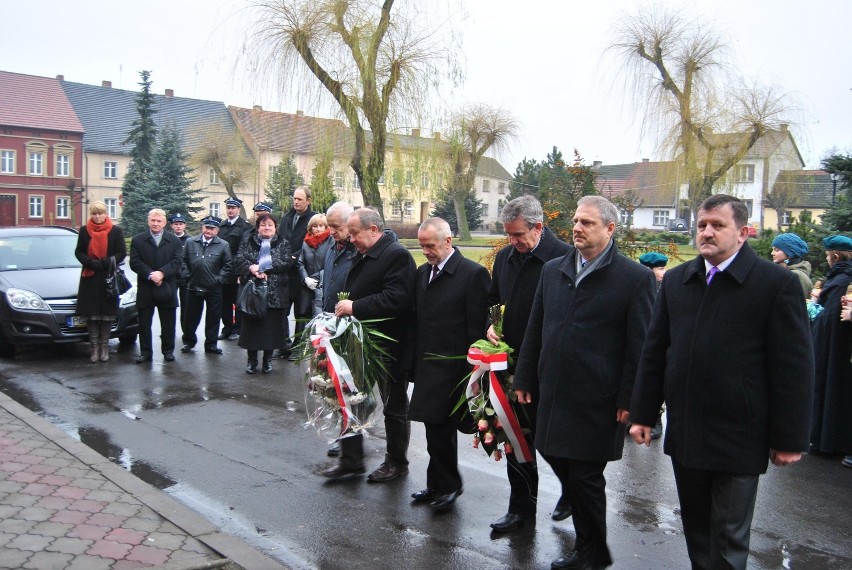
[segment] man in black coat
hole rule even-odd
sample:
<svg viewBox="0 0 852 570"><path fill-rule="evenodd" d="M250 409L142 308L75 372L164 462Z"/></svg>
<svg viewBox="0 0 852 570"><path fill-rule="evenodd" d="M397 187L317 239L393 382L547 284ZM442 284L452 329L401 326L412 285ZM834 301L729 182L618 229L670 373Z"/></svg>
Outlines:
<svg viewBox="0 0 852 570"><path fill-rule="evenodd" d="M535 445L562 483L572 510L576 539L572 552L553 561L553 569L600 568L613 564L607 542L605 479L603 473L608 462L621 459L632 388L655 295L655 278L650 270L620 254L612 238L619 216L617 208L602 196L585 196L579 200L573 227L574 250L545 264L539 282L514 377L514 387L520 403L533 403L533 396L538 394Z"/></svg>
<svg viewBox="0 0 852 570"><path fill-rule="evenodd" d="M229 245L232 259L236 259L237 251L244 235L252 229L250 224L239 216L243 201L238 198L229 197L225 201L225 206L227 218L220 223L218 237ZM222 308L221 313L222 329L219 340L237 340L240 332L240 316L235 307L238 289L236 272L228 278L226 283L222 285Z"/></svg>
<svg viewBox="0 0 852 570"><path fill-rule="evenodd" d="M471 366L463 359L433 359L430 355L454 357L467 354L468 346L482 338L482 331L487 323L489 276L485 267L463 257L460 251L452 246L452 236L449 224L441 218L431 218L422 223L418 232L418 241L427 262L418 268L415 279L415 315L414 388L409 409L409 419L425 423L427 447L430 459L427 471L426 488L411 495L416 502L428 502L433 511L448 509L462 492L462 480L457 466L458 428L462 415L451 413L464 392L463 380Z"/></svg>
<svg viewBox="0 0 852 570"><path fill-rule="evenodd" d="M289 274L289 292L290 300L284 311L286 321L285 326L285 334L289 337L289 318L290 308L295 304L296 310L295 316L294 343L298 339L307 321L313 317L312 313L304 314L299 311L299 300L302 288L306 286L300 277L297 262L307 230L308 221L316 214L311 208L311 192L309 186L298 186L293 193L293 208L282 217L277 232L290 243L292 262ZM289 356L289 346L285 346L281 356Z"/></svg>
<svg viewBox="0 0 852 570"><path fill-rule="evenodd" d="M136 304L138 309L140 354L135 360L137 364L152 361L153 352L152 343L152 328L154 308L158 312L161 329L161 349L165 361L169 362L174 360L177 295L176 280L181 270L183 248L181 240L173 234L165 231L166 215L162 209L152 209L147 216L149 229L134 236L131 241L130 252L130 267L137 275L137 297Z"/></svg>
<svg viewBox="0 0 852 570"><path fill-rule="evenodd" d="M547 261L565 255L572 247L556 238L549 229L543 227L543 213L540 203L533 196L525 195L506 203L501 213L504 230L511 243L499 251L495 259L489 296L489 305L503 305L503 340L513 348L516 357L522 348L525 331L542 268ZM537 507L538 473L535 459L522 463L518 462L514 453L506 453L508 478L510 485L510 500L507 514L490 525L497 532L508 532L522 526L524 522L535 518ZM529 449L534 450L535 409L534 405L521 405L513 402L514 413L529 431L525 435ZM571 515L570 504L566 498L560 500L553 512L553 520L562 520ZM495 344L500 340L491 325L486 336ZM537 402L537 394L532 399Z"/></svg>
<svg viewBox="0 0 852 570"><path fill-rule="evenodd" d="M808 320L797 275L757 256L747 243L747 205L733 196L715 195L705 200L698 210L696 241L700 256L667 272L658 295L651 326L643 350L631 406L631 435L637 443L649 444L656 415L665 399L667 419L664 452L671 456L679 497L684 533L693 569L746 568L750 533L759 475L766 471L769 459L777 466L797 462L808 445L814 366Z"/></svg>
<svg viewBox="0 0 852 570"><path fill-rule="evenodd" d="M414 280L416 268L411 254L390 234L384 233L382 217L372 208L359 208L350 215L347 225L350 238L358 253L348 273L344 290L349 293L349 299L338 301L335 306L335 315L340 316L352 315L360 320L375 319L387 319L375 324L376 329L396 341L385 346L391 357L383 391L385 426L387 445L385 461L367 477L372 483L389 481L408 473L407 451L410 437L410 423L407 416L408 411L407 380L400 367L405 347L404 340L412 317ZM332 479L365 472L362 435L341 439L341 454L339 463L323 472L324 476Z"/></svg>
<svg viewBox="0 0 852 570"><path fill-rule="evenodd" d="M182 213L176 213L168 217L169 226L175 236L179 238L184 247L189 236L186 232L186 220ZM186 313L186 283L183 268L176 280L178 290L179 304L181 311L180 323L183 330ZM183 259L183 254L180 258Z"/></svg>
<svg viewBox="0 0 852 570"><path fill-rule="evenodd" d="M183 265L187 280L187 295L186 316L183 324L183 342L182 353L190 353L197 342L196 331L200 322L202 313L206 304L204 351L210 354L222 354L223 350L217 346L219 323L221 315L222 291L223 284L231 279L233 272L233 264L229 244L217 236L222 219L214 216L207 216L202 221L202 234L186 241Z"/></svg>

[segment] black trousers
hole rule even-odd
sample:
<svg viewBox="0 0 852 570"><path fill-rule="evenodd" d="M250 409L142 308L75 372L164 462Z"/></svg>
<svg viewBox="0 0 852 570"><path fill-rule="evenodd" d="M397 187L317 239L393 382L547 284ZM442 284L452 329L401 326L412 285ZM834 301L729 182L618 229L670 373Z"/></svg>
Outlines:
<svg viewBox="0 0 852 570"><path fill-rule="evenodd" d="M576 538L574 549L578 551L582 561L593 567L605 567L613 564L607 542L605 479L603 473L607 462L584 461L550 456L544 456L559 479L572 509Z"/></svg>
<svg viewBox="0 0 852 570"><path fill-rule="evenodd" d="M222 332L228 334L239 333L240 329L240 314L235 308L238 290L238 285L234 282L233 284L222 285L221 315L222 325Z"/></svg>
<svg viewBox="0 0 852 570"><path fill-rule="evenodd" d="M750 532L759 479L759 475L743 475L688 468L679 463L673 457L672 462L677 487L686 542L692 568L696 570L746 569L750 540Z"/></svg>
<svg viewBox="0 0 852 570"><path fill-rule="evenodd" d="M138 309L140 354L144 356L153 356L152 337L152 332L153 316L155 308L157 309L161 330L161 348L162 354L169 354L174 352L175 345L176 307L170 307L152 306Z"/></svg>
<svg viewBox="0 0 852 570"><path fill-rule="evenodd" d="M508 479L510 486L510 496L508 513L530 516L535 515L537 510L537 494L539 478L537 468L536 456L532 433L527 433L525 437L527 444L533 455L533 461L525 463L519 463L516 457L517 451L513 450L513 453L506 454Z"/></svg>
<svg viewBox="0 0 852 570"><path fill-rule="evenodd" d="M407 392L408 382L400 379L395 381L393 378L400 378L400 374L392 367L392 377L387 383L382 393L384 408L385 427L387 447L385 457L385 463L401 466L408 466L407 454L410 438L410 422L408 418L408 397ZM362 468L364 463L363 436L357 435L340 439L341 452L340 459L341 465L348 468Z"/></svg>
<svg viewBox="0 0 852 570"><path fill-rule="evenodd" d="M205 292L189 290L187 294L186 305L186 315L182 321L183 332L182 339L184 344L194 347L197 342L196 332L201 319L203 309L206 303L205 326L205 348L211 348L217 346L222 299L221 291L217 290Z"/></svg>
<svg viewBox="0 0 852 570"><path fill-rule="evenodd" d="M453 422L439 424L431 423L425 423L425 429L428 453L430 458L427 470L426 486L440 495L446 494L459 490L462 486L462 479L458 469L458 438L457 425Z"/></svg>

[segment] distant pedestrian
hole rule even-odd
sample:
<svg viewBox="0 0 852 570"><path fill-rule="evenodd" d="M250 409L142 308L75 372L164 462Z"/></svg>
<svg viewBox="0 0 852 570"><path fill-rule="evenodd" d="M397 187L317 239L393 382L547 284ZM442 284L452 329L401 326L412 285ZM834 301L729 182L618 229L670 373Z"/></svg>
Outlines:
<svg viewBox="0 0 852 570"><path fill-rule="evenodd" d="M239 216L243 202L238 198L229 197L225 201L226 217L220 225L218 237L229 245L232 259L236 259L238 248L245 235L251 231L252 225ZM219 340L237 340L239 336L241 327L241 316L235 307L238 289L237 277L234 273L222 287L222 328Z"/></svg>

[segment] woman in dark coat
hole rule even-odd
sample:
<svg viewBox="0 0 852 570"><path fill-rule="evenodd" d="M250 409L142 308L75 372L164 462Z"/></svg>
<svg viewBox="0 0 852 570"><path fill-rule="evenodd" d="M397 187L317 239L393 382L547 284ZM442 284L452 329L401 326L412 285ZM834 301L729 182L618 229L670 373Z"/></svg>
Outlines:
<svg viewBox="0 0 852 570"><path fill-rule="evenodd" d="M816 367L814 401L810 441L811 453L852 455L852 425L848 417L852 402L852 323L840 320L841 303L852 280L852 239L844 236L825 237L826 257L830 267L817 302L824 308L813 323L813 341Z"/></svg>
<svg viewBox="0 0 852 570"><path fill-rule="evenodd" d="M83 266L78 289L76 314L86 318L90 343L90 362L108 362L108 347L112 326L118 307L118 299L108 299L106 293L106 279L112 267L112 260L118 266L126 256L126 246L121 228L113 225L107 214L106 204L99 201L89 206L90 216L88 223L80 228L75 255Z"/></svg>
<svg viewBox="0 0 852 570"><path fill-rule="evenodd" d="M277 232L277 223L271 214L263 213L256 218L255 225L256 231L241 243L238 250L235 267L242 283L247 283L249 279L265 280L268 286L267 303L267 310L264 317L258 318L243 314L239 342L239 346L248 350L247 374L257 373L258 351L263 351L262 372L266 375L272 371L271 359L273 351L283 345L286 339L283 320L289 316L283 313L289 304L288 272L291 265L290 246L286 239L279 236Z"/></svg>
<svg viewBox="0 0 852 570"><path fill-rule="evenodd" d="M324 214L315 214L309 221L306 234L298 261L298 268L301 281L299 303L296 314L317 316L322 310L323 300L322 277L326 254L334 243L334 239L331 237L326 218Z"/></svg>

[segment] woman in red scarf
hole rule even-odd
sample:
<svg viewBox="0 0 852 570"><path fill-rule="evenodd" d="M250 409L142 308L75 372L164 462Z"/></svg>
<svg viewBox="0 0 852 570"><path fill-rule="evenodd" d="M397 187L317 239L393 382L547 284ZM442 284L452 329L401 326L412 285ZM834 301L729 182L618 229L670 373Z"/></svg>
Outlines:
<svg viewBox="0 0 852 570"><path fill-rule="evenodd" d="M326 254L334 243L334 239L330 235L325 214L316 214L309 221L306 234L298 261L298 268L302 282L299 303L300 314L305 315L311 314L315 316L322 312L323 297L322 292L322 271L324 266Z"/></svg>
<svg viewBox="0 0 852 570"><path fill-rule="evenodd" d="M80 228L75 255L83 266L78 289L76 314L87 318L87 322L91 351L90 362L108 362L108 344L113 323L118 307L118 300L107 299L105 282L111 267L110 258L114 258L117 265L126 257L126 245L121 227L114 226L108 215L106 205L99 201L89 206L90 218L86 224Z"/></svg>

